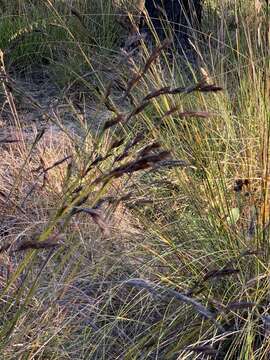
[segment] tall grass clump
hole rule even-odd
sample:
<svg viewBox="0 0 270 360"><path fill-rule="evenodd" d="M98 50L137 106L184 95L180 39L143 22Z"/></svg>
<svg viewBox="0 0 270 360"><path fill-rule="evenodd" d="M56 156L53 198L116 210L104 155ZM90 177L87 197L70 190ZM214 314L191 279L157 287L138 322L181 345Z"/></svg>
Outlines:
<svg viewBox="0 0 270 360"><path fill-rule="evenodd" d="M46 10L72 44L78 69L70 69L60 57L55 60L68 72L64 82L73 92L74 77L83 88L96 90L90 113L84 112L85 101L72 101L67 91L63 91L71 121L67 121L59 106L44 110L38 102L31 104L43 112L43 122L29 125L21 116L16 101L18 94L33 103L32 97L10 75L4 45L1 60L2 93L9 110L1 125L0 195L1 207L0 292L1 310L0 333L0 349L5 359L268 359L270 330L269 293L269 7L267 2L250 2L241 3L233 1L220 4L210 0L205 3L205 19L201 33L195 33L192 44L197 60L196 69L190 67L193 78L184 72L180 57L172 54L169 39L161 42L156 37L152 46L139 39L139 54L124 49L116 56L116 42L104 29L113 26L103 9L92 19L84 14L89 2L75 2L73 10L74 20L85 26L95 20L104 21L103 33L92 33L97 48L110 60L111 72L107 74L93 63L92 48L62 11L62 3L47 2ZM107 49L103 52L101 41L107 37ZM85 77L81 69L91 73L94 79ZM97 6L112 6L102 1Z"/></svg>
<svg viewBox="0 0 270 360"><path fill-rule="evenodd" d="M199 358L203 356L224 359L263 359L269 356L268 334L269 322L269 284L267 279L269 258L269 187L268 183L269 121L269 60L268 55L269 35L268 8L262 3L262 7L252 14L246 6L232 2L230 7L213 7L208 10L210 14L217 13L221 19L212 24L216 30L202 35L208 42L196 48L201 62L203 79L210 87L213 82L222 85L223 93L205 94L201 92L196 96L177 95L176 99L163 94L155 101L151 112L144 112L142 118L150 130L172 149L174 158L182 160L180 169L170 169L170 175L160 172L156 188L141 189L141 194L150 193L157 199L153 210L145 216L140 208L139 215L143 217L148 234L147 245L142 246L153 256L149 264L149 271L157 283L198 299L212 309L223 329L218 328L216 324L198 320L198 313L190 310L183 311L183 306L174 308L171 301L166 310L166 316L160 318L155 327L141 338L139 348L145 346L147 356L163 358ZM147 76L142 88L153 84L161 90L167 84L159 75L161 70L157 67ZM130 358L137 358L138 347L133 346ZM160 187L162 183L168 187L163 198ZM204 26L209 30L210 22ZM171 81L175 81L174 73Z"/></svg>
<svg viewBox="0 0 270 360"><path fill-rule="evenodd" d="M116 12L111 1L90 1L78 0L72 3L61 1L10 1L1 1L1 25L0 30L1 36L0 45L1 49L5 50L6 66L17 74L21 72L45 65L50 65L50 73L61 86L66 85L67 82L75 79L79 80L80 76L90 70L95 73L108 68L106 58L115 53L115 48L120 42L120 31L121 27L116 20Z"/></svg>

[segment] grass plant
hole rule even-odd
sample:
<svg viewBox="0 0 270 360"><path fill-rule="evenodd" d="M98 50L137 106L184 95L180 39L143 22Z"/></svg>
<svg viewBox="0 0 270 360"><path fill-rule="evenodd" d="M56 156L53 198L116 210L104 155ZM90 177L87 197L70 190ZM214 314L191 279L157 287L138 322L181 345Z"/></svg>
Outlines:
<svg viewBox="0 0 270 360"><path fill-rule="evenodd" d="M186 72L185 60L169 51L169 40L150 45L139 38L139 53L120 48L124 42L119 38L127 36L117 21L118 15L110 1L73 1L70 5L61 1L2 1L0 36L1 59L0 210L0 302L0 358L5 360L94 359L179 359L261 360L269 358L270 315L269 310L269 118L270 114L269 49L269 5L267 1L205 1L203 27L191 42L197 57L197 69ZM37 100L31 90L23 88L22 75L37 68L46 69L59 90L58 101L47 106ZM24 109L42 114L42 120L28 121Z"/></svg>

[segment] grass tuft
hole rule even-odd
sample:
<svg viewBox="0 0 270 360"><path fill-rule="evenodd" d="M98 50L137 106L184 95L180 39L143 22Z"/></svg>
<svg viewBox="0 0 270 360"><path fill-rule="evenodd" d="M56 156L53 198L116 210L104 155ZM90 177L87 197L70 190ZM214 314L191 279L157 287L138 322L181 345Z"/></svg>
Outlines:
<svg viewBox="0 0 270 360"><path fill-rule="evenodd" d="M137 18L131 11L120 13L114 2L76 0L70 4L60 1L21 1L1 2L0 47L1 51L0 194L0 312L0 349L3 359L208 359L267 359L269 355L269 228L270 217L269 192L269 4L263 1L229 2L205 1L204 19L200 33L194 30L191 39L192 54L196 61L188 62L190 56L174 53L170 39L160 42L155 33L151 44L144 36L134 35ZM119 23L119 15L134 27L124 31Z"/></svg>

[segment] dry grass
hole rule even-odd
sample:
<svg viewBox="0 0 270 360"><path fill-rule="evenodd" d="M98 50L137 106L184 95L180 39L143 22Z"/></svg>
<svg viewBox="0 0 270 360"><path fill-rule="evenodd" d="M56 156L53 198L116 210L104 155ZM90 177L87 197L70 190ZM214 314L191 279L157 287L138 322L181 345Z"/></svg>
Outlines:
<svg viewBox="0 0 270 360"><path fill-rule="evenodd" d="M84 76L83 72L64 70L58 82L66 86L59 97L62 104L45 107L22 87L13 72L20 63L16 57L16 68L8 63L11 55L3 50L1 75L3 102L0 136L0 214L1 218L0 283L1 318L0 325L0 349L3 359L200 359L268 359L269 349L269 123L267 36L269 11L257 2L256 14L232 1L229 7L216 6L209 0L208 31L216 29L215 36L204 34L194 46L200 59L202 77L198 79L184 76L178 58L167 53L168 41L151 50L141 41L139 56L122 51L108 58L108 50L98 49L102 36L94 37L96 52L93 57L93 46L85 46L83 30L75 32L80 26L92 29L85 14L89 5L81 1L74 3L73 16L74 24L66 13L61 14L62 4L48 3L47 11L72 43L62 47L58 54L73 49L72 55L65 60L70 64L74 61L94 77ZM28 122L22 115L22 103L37 109L43 116L42 121ZM108 75L95 66L95 61L104 55L114 73ZM111 23L104 13L94 16L99 23L103 18L105 30ZM16 2L17 12L21 14L26 10L24 2ZM53 64L61 64L61 58L55 57Z"/></svg>

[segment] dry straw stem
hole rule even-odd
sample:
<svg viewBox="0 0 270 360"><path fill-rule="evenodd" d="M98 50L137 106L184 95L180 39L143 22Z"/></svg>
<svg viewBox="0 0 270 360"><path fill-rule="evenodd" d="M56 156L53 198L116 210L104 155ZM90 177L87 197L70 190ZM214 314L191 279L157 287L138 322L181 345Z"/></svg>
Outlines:
<svg viewBox="0 0 270 360"><path fill-rule="evenodd" d="M8 251L9 253L22 251L32 249L49 249L58 247L62 245L63 243L64 235L54 235L50 237L49 236L46 240L40 241L38 240L40 236L36 236L36 239L30 239L21 241L19 244L14 246L14 244L8 243L1 247L0 249L0 253L5 252L3 251Z"/></svg>
<svg viewBox="0 0 270 360"><path fill-rule="evenodd" d="M210 346L204 345L206 346L190 346L185 349L186 351L190 351L195 353L202 354L206 356L211 356L211 357L216 355L217 354L217 350Z"/></svg>
<svg viewBox="0 0 270 360"><path fill-rule="evenodd" d="M216 92L221 91L224 89L220 86L218 86L214 84L210 84L206 83L203 81L196 83L196 84L185 87L180 87L174 88L168 87L164 87L160 89L154 91L143 98L143 102L156 98L162 95L167 95L186 94L190 94L197 91L200 92Z"/></svg>
<svg viewBox="0 0 270 360"><path fill-rule="evenodd" d="M170 39L166 39L156 48L153 51L145 63L142 70L138 73L134 75L134 76L127 84L126 90L124 94L123 95L122 100L123 100L129 95L131 91L138 83L148 71L155 60L156 61L160 56L161 52L167 48L168 48L171 43Z"/></svg>
<svg viewBox="0 0 270 360"><path fill-rule="evenodd" d="M194 85L186 87L180 87L176 88L166 87L160 88L162 89L155 90L146 96L141 100L140 104L135 107L130 113L126 114L122 113L118 113L115 117L105 122L103 129L104 131L118 124L125 124L132 119L137 115L141 113L151 104L151 100L155 99L160 96L163 95L189 94L193 92L202 92L206 93L222 91L223 88L214 84L206 84L205 82L201 82ZM171 115L176 114L178 118L187 118L191 117L204 118L208 118L217 114L212 112L204 111L189 111L179 112L179 106L175 106L170 109L162 116L160 120L162 120ZM124 97L129 94L133 86L129 85ZM135 81L134 86L139 79L137 77L130 81L132 82Z"/></svg>
<svg viewBox="0 0 270 360"><path fill-rule="evenodd" d="M188 296L175 290L169 289L163 286L157 285L147 280L141 279L129 279L122 284L145 289L156 295L160 295L160 293L163 293L163 297L167 297L174 298L188 305L190 305L202 316L212 321L222 333L225 331L221 325L216 321L216 315L209 310L199 302Z"/></svg>

